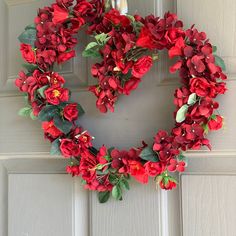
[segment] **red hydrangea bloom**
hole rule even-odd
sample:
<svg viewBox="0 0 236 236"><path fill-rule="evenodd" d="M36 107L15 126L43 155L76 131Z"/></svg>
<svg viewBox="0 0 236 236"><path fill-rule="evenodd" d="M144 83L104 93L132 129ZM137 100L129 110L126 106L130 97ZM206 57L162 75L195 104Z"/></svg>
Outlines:
<svg viewBox="0 0 236 236"><path fill-rule="evenodd" d="M76 103L73 103L66 105L63 110L63 115L67 120L72 121L77 120L79 113L78 108L77 110L77 105Z"/></svg>
<svg viewBox="0 0 236 236"><path fill-rule="evenodd" d="M55 139L59 137L61 134L62 136L62 133L54 124L53 120L49 121L46 121L42 123L42 127L47 138L48 136L48 138L51 137L53 139Z"/></svg>
<svg viewBox="0 0 236 236"><path fill-rule="evenodd" d="M223 124L223 118L221 116L217 115L216 114L216 118L213 119L213 118L209 120L208 125L209 129L212 130L217 130L222 128Z"/></svg>
<svg viewBox="0 0 236 236"><path fill-rule="evenodd" d="M122 88L122 93L126 95L128 95L132 92L131 91L136 89L141 81L141 79L133 77L131 77L127 82L125 82L123 90Z"/></svg>
<svg viewBox="0 0 236 236"><path fill-rule="evenodd" d="M185 87L181 87L181 88L176 89L174 96L175 96L174 100L174 104L178 107L182 107L183 105L187 103L190 93L189 89Z"/></svg>
<svg viewBox="0 0 236 236"><path fill-rule="evenodd" d="M75 57L75 51L73 50L69 52L64 52L59 54L57 58L58 65L59 64L63 63L69 60L74 57Z"/></svg>
<svg viewBox="0 0 236 236"><path fill-rule="evenodd" d="M186 163L182 161L178 161L175 159L171 159L167 167L167 170L171 172L175 172L176 171L180 172L184 172L185 170Z"/></svg>
<svg viewBox="0 0 236 236"><path fill-rule="evenodd" d="M61 87L57 88L51 87L47 89L44 92L44 93L46 97L47 102L53 105L58 105L62 102L65 102L69 100L69 90L64 88L59 88Z"/></svg>
<svg viewBox="0 0 236 236"><path fill-rule="evenodd" d="M20 49L22 56L28 63L33 64L36 62L36 55L31 45L21 43L23 44L20 45Z"/></svg>

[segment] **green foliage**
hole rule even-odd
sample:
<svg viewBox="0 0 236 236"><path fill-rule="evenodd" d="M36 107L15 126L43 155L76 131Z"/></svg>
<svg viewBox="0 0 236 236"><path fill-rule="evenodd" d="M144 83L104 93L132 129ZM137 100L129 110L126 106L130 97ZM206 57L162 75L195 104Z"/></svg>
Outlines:
<svg viewBox="0 0 236 236"><path fill-rule="evenodd" d="M115 185L114 187L113 185L112 192L112 197L116 199L117 200L121 200L122 198L122 191L120 185Z"/></svg>
<svg viewBox="0 0 236 236"><path fill-rule="evenodd" d="M36 40L36 29L31 25L32 26L28 26L24 29L26 30L18 37L18 40L22 43L31 45L33 48Z"/></svg>
<svg viewBox="0 0 236 236"><path fill-rule="evenodd" d="M190 105L194 105L197 101L197 97L196 93L192 93L191 95L190 93L187 104Z"/></svg>
<svg viewBox="0 0 236 236"><path fill-rule="evenodd" d="M110 196L110 191L106 191L104 192L99 192L97 193L99 202L101 203L105 203L109 200Z"/></svg>
<svg viewBox="0 0 236 236"><path fill-rule="evenodd" d="M56 114L54 117L54 122L55 126L65 134L68 134L70 131L72 127L72 123L66 120L65 120L60 116Z"/></svg>
<svg viewBox="0 0 236 236"><path fill-rule="evenodd" d="M33 73L34 71L34 70L38 69L38 66L34 64L24 64L22 65L28 72Z"/></svg>
<svg viewBox="0 0 236 236"><path fill-rule="evenodd" d="M19 116L24 116L25 117L30 116L30 114L32 110L32 108L28 107L23 107L25 108L21 108L18 113Z"/></svg>
<svg viewBox="0 0 236 236"><path fill-rule="evenodd" d="M79 116L83 115L85 112L83 108L80 104L77 104L77 108L79 112Z"/></svg>
<svg viewBox="0 0 236 236"><path fill-rule="evenodd" d="M189 106L185 104L186 105L184 105L177 111L176 118L176 122L180 123L184 121L185 120L188 109Z"/></svg>
<svg viewBox="0 0 236 236"><path fill-rule="evenodd" d="M215 64L221 67L223 71L226 71L226 66L224 60L220 57L216 55L214 55L215 57Z"/></svg>
<svg viewBox="0 0 236 236"><path fill-rule="evenodd" d="M38 116L39 120L42 121L48 121L52 120L54 116L58 113L59 113L57 106L49 105L48 105L44 107L40 112Z"/></svg>
<svg viewBox="0 0 236 236"><path fill-rule="evenodd" d="M46 85L42 87L37 90L37 91L40 95L42 98L46 98L45 97L44 91L50 86Z"/></svg>
<svg viewBox="0 0 236 236"><path fill-rule="evenodd" d="M158 157L156 153L154 152L152 148L148 147L144 148L140 154L140 158L144 160L154 162L158 162Z"/></svg>
<svg viewBox="0 0 236 236"><path fill-rule="evenodd" d="M61 154L60 147L60 142L59 138L55 140L54 140L51 145L51 147L50 154L53 155L60 155Z"/></svg>

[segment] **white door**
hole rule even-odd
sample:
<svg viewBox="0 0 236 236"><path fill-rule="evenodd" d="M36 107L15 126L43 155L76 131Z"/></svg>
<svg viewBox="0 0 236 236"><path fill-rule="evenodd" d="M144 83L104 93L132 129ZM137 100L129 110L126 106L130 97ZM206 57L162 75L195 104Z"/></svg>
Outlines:
<svg viewBox="0 0 236 236"><path fill-rule="evenodd" d="M122 202L111 201L106 204L99 204L95 194L84 191L78 178L72 178L64 173L65 160L49 156L49 145L43 138L40 124L17 116L18 110L24 106L24 101L13 85L21 64L17 38L25 26L33 21L37 9L54 1L42 0L0 0L0 159L0 236L189 236L236 236L236 128L235 92L236 64L236 0L129 0L129 13L137 11L144 16L150 13L160 15L169 10L177 13L187 27L195 23L198 29L206 31L213 44L218 46L219 54L225 59L229 79L227 95L220 98L222 115L226 117L226 129L210 135L214 151L202 151L187 153L190 160L187 172L180 177L180 183L177 189L171 192L166 192L155 189L155 182L143 187L133 181L130 191L125 194ZM69 81L69 85L73 90L73 97L81 103L87 112L81 123L96 137L95 145L105 144L122 148L140 145L142 140L150 142L158 129L170 129L174 123L172 117L173 107L172 102L174 89L178 84L178 76L170 76L168 72L169 63L165 54L161 54L161 59L156 66L145 78L139 88L128 97L122 97L117 104L115 114L101 115L95 107L95 99L85 88L94 81L89 76L89 62L79 56L74 60L63 67L61 72ZM86 41L86 37L80 36L81 43L78 47L79 53Z"/></svg>

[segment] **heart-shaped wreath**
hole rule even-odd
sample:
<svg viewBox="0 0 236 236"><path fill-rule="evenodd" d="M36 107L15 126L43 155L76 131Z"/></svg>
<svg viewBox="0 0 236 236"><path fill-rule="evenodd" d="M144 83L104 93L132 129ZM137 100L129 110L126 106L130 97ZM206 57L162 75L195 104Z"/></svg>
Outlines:
<svg viewBox="0 0 236 236"><path fill-rule="evenodd" d="M20 50L25 61L24 66L27 72L20 72L15 84L25 95L28 105L19 111L20 115L27 116L42 121L45 138L52 142L51 154L60 154L69 161L66 171L74 176L81 176L86 189L97 191L100 202L106 202L111 194L116 200L121 200L123 190L128 189L130 176L143 184L148 183L149 177L153 177L162 189L171 189L175 187L177 182L171 173L184 171L186 166L186 158L183 153L187 150L200 148L205 145L210 149L209 140L205 137L209 130L216 130L222 128L223 118L217 113L218 103L214 99L220 94L224 94L226 90L226 84L220 81L228 77L221 71L225 69L224 61L215 54L217 48L211 45L204 32L200 32L193 26L185 31L182 23L175 14L167 13L162 18L149 15L144 18L139 15L121 15L119 11L110 7L105 0L57 0L56 3L39 10L33 24L26 27L23 33L18 37L21 43ZM64 87L65 79L52 69L55 63L61 64L75 56L76 36L79 30L85 27L88 35L92 36L93 41L88 44L83 52L83 57L96 57L101 59L99 63L92 66L91 74L98 80L98 84L89 88L97 98L96 105L101 112L114 111L114 106L120 95L129 95L132 90L136 89L142 78L151 68L154 60L158 59L158 50L167 49L170 58L178 58L177 62L169 68L171 73L178 71L181 79L182 86L176 89L174 96L174 103L176 107L174 114L176 120L175 125L169 134L163 130L158 131L154 139L154 144L149 146L143 142L142 146L128 150L119 150L115 148L107 148L105 145L98 149L94 148L92 144L93 137L78 125L77 120L84 112L80 104L70 101L70 90Z"/></svg>

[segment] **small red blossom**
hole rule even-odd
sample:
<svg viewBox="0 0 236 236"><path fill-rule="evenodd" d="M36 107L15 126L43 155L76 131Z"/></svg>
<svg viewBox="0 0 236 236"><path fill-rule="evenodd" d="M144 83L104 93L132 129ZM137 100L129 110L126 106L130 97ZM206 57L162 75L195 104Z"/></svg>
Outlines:
<svg viewBox="0 0 236 236"><path fill-rule="evenodd" d="M68 19L69 15L69 13L67 9L59 6L60 5L54 4L53 7L53 18L52 20L54 24L63 23Z"/></svg>
<svg viewBox="0 0 236 236"><path fill-rule="evenodd" d="M77 108L77 104L76 103L73 103L66 105L63 110L63 115L67 120L72 121L76 120L78 118L79 112Z"/></svg>
<svg viewBox="0 0 236 236"><path fill-rule="evenodd" d="M81 152L80 147L77 143L73 142L73 140L69 139L62 139L61 141L60 148L62 155L66 158L77 157L79 156Z"/></svg>
<svg viewBox="0 0 236 236"><path fill-rule="evenodd" d="M68 166L66 167L66 171L67 173L72 175L73 176L79 176L80 175L79 166L80 165L74 165L72 166Z"/></svg>
<svg viewBox="0 0 236 236"><path fill-rule="evenodd" d="M58 65L59 64L63 63L69 60L74 57L76 56L74 55L76 55L74 50L72 50L72 51L60 53L57 58Z"/></svg>
<svg viewBox="0 0 236 236"><path fill-rule="evenodd" d="M171 159L167 168L168 171L173 172L177 171L180 172L184 172L185 170L186 163L182 161L179 161L179 162L175 159Z"/></svg>
<svg viewBox="0 0 236 236"><path fill-rule="evenodd" d="M58 136L62 135L62 133L54 124L53 120L51 121L46 121L42 123L42 127L44 131L45 135L49 135L50 137L55 138L53 139L60 137Z"/></svg>
<svg viewBox="0 0 236 236"><path fill-rule="evenodd" d="M223 120L222 116L216 115L216 117L209 120L211 121L208 122L208 126L210 130L217 130L222 128L223 124Z"/></svg>
<svg viewBox="0 0 236 236"><path fill-rule="evenodd" d="M21 43L23 44L20 45L20 49L22 56L25 60L26 61L31 64L37 63L36 62L36 54L34 50L33 50L31 45Z"/></svg>
<svg viewBox="0 0 236 236"><path fill-rule="evenodd" d="M119 11L115 9L111 9L109 12L104 15L104 18L108 20L114 24L114 25L124 27L124 28L129 26L130 24L130 20L127 16L123 15L122 14L121 16Z"/></svg>
<svg viewBox="0 0 236 236"><path fill-rule="evenodd" d="M149 71L153 64L153 62L152 57L148 56L144 56L144 57L139 58L135 63L132 69L132 75L137 78L141 78Z"/></svg>
<svg viewBox="0 0 236 236"><path fill-rule="evenodd" d="M138 161L135 161L134 160L127 162L129 163L130 175L132 176L138 181L144 184L148 183L148 175L145 170L144 166Z"/></svg>
<svg viewBox="0 0 236 236"><path fill-rule="evenodd" d="M177 183L169 179L165 180L164 178L168 178L166 177L165 176L159 184L161 188L167 190L171 190L177 186L176 184Z"/></svg>
<svg viewBox="0 0 236 236"><path fill-rule="evenodd" d="M163 171L164 173L165 167L163 164L164 163L158 162L151 162L149 161L145 163L144 166L146 172L149 176L154 177L161 174Z"/></svg>
<svg viewBox="0 0 236 236"><path fill-rule="evenodd" d="M69 91L68 89L60 88L55 88L51 87L53 88L49 88L44 91L44 93L46 97L47 102L53 105L58 105L62 102L65 102L69 100Z"/></svg>
<svg viewBox="0 0 236 236"><path fill-rule="evenodd" d="M203 97L207 97L207 96L211 97L215 97L215 90L213 85L208 82L205 78L201 78L195 77L197 78L192 78L190 81L190 90L192 93L196 93L198 96Z"/></svg>

